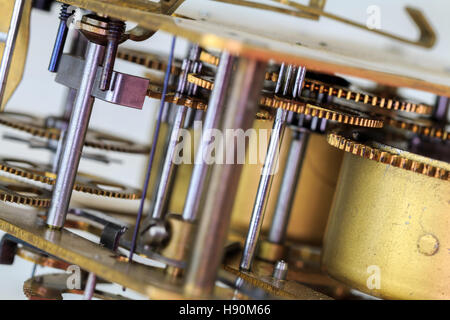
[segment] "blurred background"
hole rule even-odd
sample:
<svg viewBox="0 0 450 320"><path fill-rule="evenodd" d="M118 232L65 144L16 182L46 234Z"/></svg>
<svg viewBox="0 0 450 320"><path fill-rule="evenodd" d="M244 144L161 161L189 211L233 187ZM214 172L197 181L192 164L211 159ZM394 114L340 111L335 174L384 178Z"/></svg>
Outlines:
<svg viewBox="0 0 450 320"><path fill-rule="evenodd" d="M450 31L450 2L435 0L394 1L386 0L356 0L350 1L328 0L324 10L365 24L368 17L367 8L373 5L379 6L381 15L381 29L414 39L418 34L403 8L408 5L420 8L430 20L438 35L438 41L435 47L430 50L404 45L385 38L356 29L323 17L317 22L259 10L240 7L207 0L187 0L176 12L180 14L197 19L203 19L248 30L261 30L273 34L280 33L287 34L301 42L302 38L315 39L319 42L322 37L339 41L344 45L351 43L361 46L370 45L381 52L388 51L400 52L406 55L412 55L431 68L436 62L448 66L446 70L450 73L450 42L446 33ZM32 10L29 50L23 80L6 106L6 111L23 112L41 116L62 114L67 89L54 81L54 74L47 71L48 64L54 41L58 24L59 3L54 3L50 12ZM109 104L96 99L91 118L90 128L100 129L140 143L150 143L155 119L159 105L159 101L147 99L142 111ZM132 155L110 152L106 155L123 162L107 165L83 159L79 169L91 173L132 186L141 188L147 157L143 155ZM33 267L32 263L16 258L14 266L0 266L0 299L25 299L22 289L23 282L29 278ZM30 149L27 145L2 139L0 147L1 155L20 155L24 158L44 162L50 161L50 152ZM151 38L141 43L125 42L124 47L168 53L172 36L159 31ZM115 70L145 77L146 69L117 59ZM435 97L431 94L409 90L403 90L405 94L430 103L434 102ZM184 57L188 44L183 39L179 38L176 45L176 56ZM19 135L16 131L0 127L0 136L8 133ZM38 267L37 274L49 273L55 270ZM133 297L140 299L139 295L131 293ZM306 0L296 0L306 5ZM256 1L266 3L274 3L270 1ZM117 286L117 292L121 292L121 288ZM69 298L78 298L71 294Z"/></svg>

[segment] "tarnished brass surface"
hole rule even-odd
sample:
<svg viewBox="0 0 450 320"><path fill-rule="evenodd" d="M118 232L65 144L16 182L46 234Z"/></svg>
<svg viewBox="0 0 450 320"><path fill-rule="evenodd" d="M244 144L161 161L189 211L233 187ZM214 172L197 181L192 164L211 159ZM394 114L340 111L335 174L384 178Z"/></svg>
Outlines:
<svg viewBox="0 0 450 320"><path fill-rule="evenodd" d="M264 261L256 260L253 265L253 272L245 272L240 270L239 267L240 254L236 254L227 258L224 263L224 269L240 277L247 282L272 294L279 297L291 299L314 300L330 300L331 298L308 287L294 280L289 274L289 272L286 280L277 280L272 277L273 269L273 264Z"/></svg>
<svg viewBox="0 0 450 320"><path fill-rule="evenodd" d="M364 158L346 152L344 159L324 241L322 265L330 275L354 288L375 296L391 299L450 299L450 258L448 251L450 244L449 230L450 226L450 182ZM441 162L438 164L445 169L450 169L450 164ZM376 288L378 270L380 288Z"/></svg>
<svg viewBox="0 0 450 320"><path fill-rule="evenodd" d="M325 48L312 38L308 39L301 38L301 44L292 34L267 32L264 28L255 29L241 28L205 21L197 21L164 15L155 13L146 6L151 6L151 2L144 3L140 0L123 1L87 0L62 0L62 2L88 9L120 19L138 22L141 26L150 30L162 30L185 38L207 49L227 50L231 53L261 60L282 62L305 66L309 70L332 74L339 73L345 75L351 75L375 81L382 84L397 87L407 87L427 91L441 95L450 95L450 77L445 70L445 66L436 61L432 68L430 64L420 65L421 61L427 61L426 55L416 58L410 58L398 53L392 53L376 48L365 46L353 45L349 42L341 43L333 39L327 39L321 37L322 42L328 43Z"/></svg>
<svg viewBox="0 0 450 320"><path fill-rule="evenodd" d="M12 57L6 88L2 104L0 107L0 111L3 111L7 102L19 84L22 78L25 66L26 58L28 49L30 20L32 1L25 1L23 12L15 47ZM14 6L14 1L10 0L0 0L0 11L2 15L2 19L0 19L0 32L7 33L10 25L10 22ZM0 57L2 57L5 45L6 44L0 41Z"/></svg>
<svg viewBox="0 0 450 320"><path fill-rule="evenodd" d="M164 270L135 263L131 264L118 258L113 252L79 236L65 229L59 231L49 229L42 220L37 217L33 211L20 209L0 203L0 229L52 255L74 264L87 271L92 272L104 279L122 285L154 299L170 299L181 298L181 283L165 275Z"/></svg>
<svg viewBox="0 0 450 320"><path fill-rule="evenodd" d="M333 196L342 157L342 152L329 147L326 142L325 137L311 133L309 144L306 153L302 171L296 189L294 201L287 233L289 239L296 241L314 244L320 244L321 242ZM253 165L245 165L242 174L234 207L231 224L232 228L247 232L258 184L254 182L259 180L262 164L258 163ZM269 229L276 203L277 192L270 192L262 229L264 233ZM291 138L290 130L286 130L280 152L280 164L284 164L287 156L289 143ZM274 177L272 184L272 190L279 190L284 166L280 166ZM255 128L271 129L271 123L255 122Z"/></svg>

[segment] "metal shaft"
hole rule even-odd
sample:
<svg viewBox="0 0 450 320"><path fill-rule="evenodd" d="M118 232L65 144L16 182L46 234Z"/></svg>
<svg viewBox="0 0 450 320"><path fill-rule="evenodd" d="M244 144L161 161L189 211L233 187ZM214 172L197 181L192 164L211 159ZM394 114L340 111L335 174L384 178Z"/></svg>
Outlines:
<svg viewBox="0 0 450 320"><path fill-rule="evenodd" d="M194 243L193 250L187 272L185 289L187 294L193 296L206 296L212 293L217 277L217 273L223 257L223 250L231 218L232 207L234 202L241 172L242 164L213 164L211 168L211 175L204 190L208 190L209 195L199 208L201 213L198 232ZM227 129L241 129L246 130L251 127L258 106L257 102L259 98L265 73L266 63L240 58L236 66L236 72L232 79L225 77L223 82L214 85L223 87L224 94L220 104L224 104L220 117L218 128L223 132ZM221 145L225 153L236 154L237 148L235 138L223 140ZM224 89L230 86L229 90Z"/></svg>
<svg viewBox="0 0 450 320"><path fill-rule="evenodd" d="M51 72L56 72L63 52L65 43L67 38L68 30L67 22L69 17L73 14L73 11L69 12L69 4L62 4L59 18L60 20L54 46L51 57L48 69Z"/></svg>
<svg viewBox="0 0 450 320"><path fill-rule="evenodd" d="M185 122L188 107L182 106L178 106L172 126L172 127L163 162L161 174L159 178L158 186L153 201L153 206L151 215L148 217L159 220L165 217L169 199L169 195L176 168L174 161L175 153L181 130ZM194 63L198 56L198 46L194 46L190 51L189 58L183 60L182 72L178 80L176 94L180 96L186 93L190 88L187 81L187 76L192 70Z"/></svg>
<svg viewBox="0 0 450 320"><path fill-rule="evenodd" d="M228 89L224 84L228 83L231 76L232 69L235 58L227 52L225 50L221 56L215 81L215 85L208 103L208 107L205 118L203 128L204 132L213 128L217 128L224 106L223 102ZM187 195L182 216L184 220L191 221L196 220L201 197L204 192L204 185L207 173L209 167L203 159L204 153L211 142L212 138L206 139L202 136L196 155L194 166Z"/></svg>
<svg viewBox="0 0 450 320"><path fill-rule="evenodd" d="M445 96L438 96L436 102L435 108L432 117L436 120L445 124L448 120L450 105L450 98Z"/></svg>
<svg viewBox="0 0 450 320"><path fill-rule="evenodd" d="M296 189L302 166L305 152L309 137L309 133L305 131L295 132L292 132L294 136L290 144L288 156L277 200L275 211L273 216L268 239L271 242L280 244L284 242L288 223L291 211Z"/></svg>
<svg viewBox="0 0 450 320"><path fill-rule="evenodd" d="M72 115L67 130L65 142L58 170L58 173L52 196L52 200L47 219L47 223L50 227L57 228L62 228L64 224L77 172L90 117L94 100L91 94L98 66L103 54L103 47L93 43L89 43L87 51L81 84L77 94Z"/></svg>
<svg viewBox="0 0 450 320"><path fill-rule="evenodd" d="M93 296L95 290L96 282L96 275L92 272L90 272L87 280L86 285L83 296L83 300L91 300Z"/></svg>
<svg viewBox="0 0 450 320"><path fill-rule="evenodd" d="M240 267L245 270L250 270L252 261L254 257L261 228L272 182L275 169L278 165L279 156L279 152L285 129L285 125L287 117L288 111L282 109L278 109L273 126L268 148L260 179L251 218L243 253L241 260Z"/></svg>
<svg viewBox="0 0 450 320"><path fill-rule="evenodd" d="M154 204L153 208L152 217L154 219L162 219L165 215L167 207L169 195L169 192L173 178L173 173L175 165L173 160L175 155L176 149L180 136L180 132L183 126L185 119L188 107L183 106L179 106L177 110L169 139L160 179L153 203Z"/></svg>
<svg viewBox="0 0 450 320"><path fill-rule="evenodd" d="M15 46L19 30L19 28L24 8L25 0L16 0L14 6L9 28L6 40L2 58L0 68L0 109L2 108L3 102L4 93L5 93L8 75Z"/></svg>

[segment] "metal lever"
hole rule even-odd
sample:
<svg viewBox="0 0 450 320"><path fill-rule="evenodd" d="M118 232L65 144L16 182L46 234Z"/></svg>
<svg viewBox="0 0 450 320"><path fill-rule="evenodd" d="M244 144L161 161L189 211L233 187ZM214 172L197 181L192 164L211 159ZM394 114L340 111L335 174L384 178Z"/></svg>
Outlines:
<svg viewBox="0 0 450 320"><path fill-rule="evenodd" d="M385 31L374 29L370 29L365 25L331 13L323 11L324 3L319 2L313 6L313 0L309 5L305 5L289 0L271 0L271 1L289 6L294 9L289 9L243 0L214 0L214 1L254 8L276 12L303 18L319 20L316 18L321 16L371 32L408 44L426 48L431 48L435 45L437 37L434 30L422 12L418 9L410 7L405 7L406 12L418 29L420 33L418 40L411 40Z"/></svg>

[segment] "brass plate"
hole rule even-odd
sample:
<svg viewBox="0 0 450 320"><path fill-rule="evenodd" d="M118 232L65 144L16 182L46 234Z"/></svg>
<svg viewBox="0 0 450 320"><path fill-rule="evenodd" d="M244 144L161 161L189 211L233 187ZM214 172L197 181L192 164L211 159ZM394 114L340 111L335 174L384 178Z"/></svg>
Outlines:
<svg viewBox="0 0 450 320"><path fill-rule="evenodd" d="M437 62L431 67L425 54L420 57L413 59L377 48L364 47L348 42L343 43L333 39L320 38L321 42L328 43L325 48L319 44L316 37L296 39L291 35L281 32L274 34L263 28L248 30L244 28L227 26L212 22L194 20L168 16L154 13L139 0L122 1L88 0L62 0L62 2L77 6L120 19L138 22L141 26L151 30L163 30L178 36L183 37L207 49L226 50L234 54L267 61L271 60L305 66L309 70L325 73L349 75L371 80L381 84L397 87L407 87L431 92L439 95L450 96L450 75L446 70L445 66Z"/></svg>
<svg viewBox="0 0 450 320"><path fill-rule="evenodd" d="M7 81L6 88L2 104L0 107L0 111L3 111L7 102L21 81L23 76L28 49L29 37L30 20L32 1L25 1L22 15L22 19L20 24L15 47L12 56L10 68ZM15 1L9 0L0 0L0 11L2 14L2 18L0 21L0 32L7 33L9 28ZM2 57L5 45L6 44L0 41L0 57Z"/></svg>

